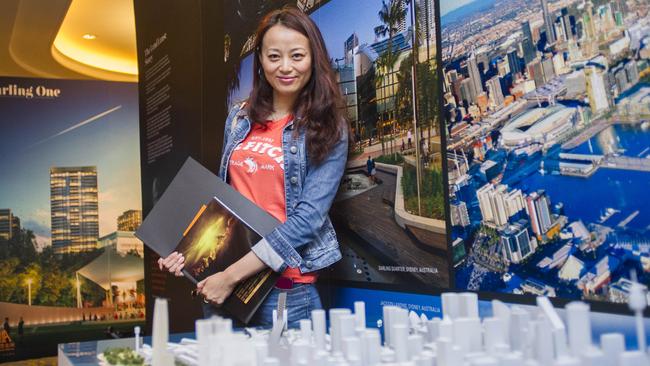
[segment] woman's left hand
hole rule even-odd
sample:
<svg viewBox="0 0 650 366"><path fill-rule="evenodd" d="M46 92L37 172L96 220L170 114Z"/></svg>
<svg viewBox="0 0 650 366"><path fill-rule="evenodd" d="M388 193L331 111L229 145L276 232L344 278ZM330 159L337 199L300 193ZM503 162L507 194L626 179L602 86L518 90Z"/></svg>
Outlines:
<svg viewBox="0 0 650 366"><path fill-rule="evenodd" d="M227 272L223 271L212 275L206 278L197 284L197 288L207 301L216 305L222 305L234 289L238 282Z"/></svg>

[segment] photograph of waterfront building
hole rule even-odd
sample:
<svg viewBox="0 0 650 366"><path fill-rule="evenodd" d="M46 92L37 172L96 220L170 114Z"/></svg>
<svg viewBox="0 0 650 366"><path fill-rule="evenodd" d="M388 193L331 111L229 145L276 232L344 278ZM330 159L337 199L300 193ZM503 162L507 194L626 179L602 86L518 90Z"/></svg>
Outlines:
<svg viewBox="0 0 650 366"><path fill-rule="evenodd" d="M141 220L140 165L137 84L100 81L0 77L0 85L6 92L0 96L0 107L3 117L0 121L0 165L3 169L0 187L0 312L13 330L8 334L14 341L20 339L13 354L0 354L0 361L55 354L57 344L65 340L86 340L104 338L108 327L121 334L132 332L133 325L143 325L145 313L143 243L132 235ZM59 91L47 97L36 95L38 90ZM24 334L16 334L17 325L22 317Z"/></svg>
<svg viewBox="0 0 650 366"><path fill-rule="evenodd" d="M646 0L499 0L461 1L441 0L441 21L444 100L443 113L447 130L447 158L456 287L473 290L617 302L626 301L630 278L636 276L645 286L650 285L650 208L647 192L650 186L650 6Z"/></svg>
<svg viewBox="0 0 650 366"><path fill-rule="evenodd" d="M435 8L433 0L372 0L356 1L332 0L319 2L306 10L321 30L341 92L345 100L353 141L340 192L330 212L343 253L343 259L326 275L335 280L408 286L418 289L449 286L449 269L444 207L445 203L439 123L439 85L437 73ZM247 100L252 86L252 36L261 16L273 9L286 5L295 5L304 10L300 1L280 1L272 3L260 0L226 7L226 62L229 106ZM376 171L375 180L369 175L373 165Z"/></svg>

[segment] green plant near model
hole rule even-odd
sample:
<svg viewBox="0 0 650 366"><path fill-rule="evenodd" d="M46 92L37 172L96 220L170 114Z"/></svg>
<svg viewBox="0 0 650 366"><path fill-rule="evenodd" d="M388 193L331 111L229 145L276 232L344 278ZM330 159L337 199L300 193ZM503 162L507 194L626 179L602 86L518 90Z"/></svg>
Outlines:
<svg viewBox="0 0 650 366"><path fill-rule="evenodd" d="M131 366L144 365L144 358L136 353L135 351L129 348L123 348L107 348L103 353L105 359L110 365Z"/></svg>

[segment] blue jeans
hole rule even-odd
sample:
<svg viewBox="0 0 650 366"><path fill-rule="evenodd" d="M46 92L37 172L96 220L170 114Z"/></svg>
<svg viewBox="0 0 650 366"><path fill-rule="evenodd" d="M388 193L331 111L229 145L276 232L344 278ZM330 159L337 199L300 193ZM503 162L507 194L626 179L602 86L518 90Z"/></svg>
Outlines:
<svg viewBox="0 0 650 366"><path fill-rule="evenodd" d="M289 328L299 328L299 320L304 319L310 319L311 311L322 308L320 297L314 284L294 284L293 288L289 290L274 288L263 303L262 303L251 321L251 325L269 328L273 326L273 310L277 308L278 297L281 292L286 292L287 296L286 307L288 315L288 324Z"/></svg>
<svg viewBox="0 0 650 366"><path fill-rule="evenodd" d="M293 288L288 290L283 289L273 288L265 300L258 309L247 326L267 328L271 328L273 324L273 310L277 309L277 304L279 295L282 291L287 293L286 307L288 315L288 328L299 328L299 320L306 319L310 319L312 310L322 309L321 299L314 284L294 284ZM213 315L228 316L212 305L204 304L203 309L205 319ZM245 325L233 323L235 327L242 327Z"/></svg>

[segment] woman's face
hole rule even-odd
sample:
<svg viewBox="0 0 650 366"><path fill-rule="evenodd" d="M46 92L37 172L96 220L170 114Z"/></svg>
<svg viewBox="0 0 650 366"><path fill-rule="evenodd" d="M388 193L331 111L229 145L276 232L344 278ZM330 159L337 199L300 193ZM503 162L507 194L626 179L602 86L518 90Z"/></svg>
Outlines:
<svg viewBox="0 0 650 366"><path fill-rule="evenodd" d="M264 76L274 90L274 94L285 97L296 97L309 80L312 72L312 57L308 38L296 31L279 24L270 28L265 34L262 41L261 55L260 55Z"/></svg>

